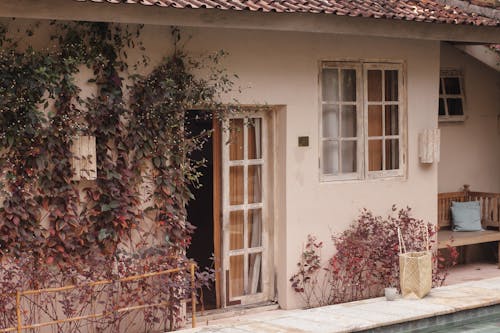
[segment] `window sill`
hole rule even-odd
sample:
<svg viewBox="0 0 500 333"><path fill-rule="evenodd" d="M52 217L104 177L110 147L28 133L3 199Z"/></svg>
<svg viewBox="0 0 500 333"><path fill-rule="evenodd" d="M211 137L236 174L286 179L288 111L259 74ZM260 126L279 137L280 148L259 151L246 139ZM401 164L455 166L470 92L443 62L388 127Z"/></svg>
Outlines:
<svg viewBox="0 0 500 333"><path fill-rule="evenodd" d="M354 182L361 181L363 180L360 175L356 173L351 173L353 174L336 175L328 174L320 174L320 181L321 183L342 182Z"/></svg>
<svg viewBox="0 0 500 333"><path fill-rule="evenodd" d="M460 116L438 116L438 121L441 122L463 122L466 120L466 116L464 115Z"/></svg>
<svg viewBox="0 0 500 333"><path fill-rule="evenodd" d="M381 177L376 177L360 179L333 178L329 177L327 178L323 176L319 179L320 184L324 185L347 184L373 183L382 182L399 182L397 183L405 182L408 180L406 175L397 175L399 176Z"/></svg>

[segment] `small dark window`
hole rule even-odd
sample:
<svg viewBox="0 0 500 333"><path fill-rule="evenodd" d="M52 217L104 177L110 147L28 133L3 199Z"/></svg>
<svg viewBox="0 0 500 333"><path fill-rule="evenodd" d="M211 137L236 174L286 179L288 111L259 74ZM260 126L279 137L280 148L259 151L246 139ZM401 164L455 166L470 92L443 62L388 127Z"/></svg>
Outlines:
<svg viewBox="0 0 500 333"><path fill-rule="evenodd" d="M463 112L462 99L456 98L448 98L447 100L447 104L448 114L451 116L459 116L463 115Z"/></svg>
<svg viewBox="0 0 500 333"><path fill-rule="evenodd" d="M446 115L444 103L444 99L443 98L439 98L439 116L443 116Z"/></svg>
<svg viewBox="0 0 500 333"><path fill-rule="evenodd" d="M460 82L458 77L453 77L451 78L444 78L445 92L446 94L461 95Z"/></svg>
<svg viewBox="0 0 500 333"><path fill-rule="evenodd" d="M464 121L464 93L462 81L462 73L458 70L441 70L439 86L439 107L438 112L440 121Z"/></svg>

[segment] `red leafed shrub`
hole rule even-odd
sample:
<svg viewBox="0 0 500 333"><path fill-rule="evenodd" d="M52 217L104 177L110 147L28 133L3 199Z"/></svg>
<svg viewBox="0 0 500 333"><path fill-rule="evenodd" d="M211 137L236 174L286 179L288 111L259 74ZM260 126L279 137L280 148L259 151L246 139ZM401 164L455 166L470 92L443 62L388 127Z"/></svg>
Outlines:
<svg viewBox="0 0 500 333"><path fill-rule="evenodd" d="M384 287L390 286L399 287L399 245L397 228L401 229L407 251L420 251L426 249L426 228L429 236L429 245L432 249L435 242L436 229L433 225L412 217L410 208L397 210L393 205L391 215L385 218L374 215L371 211L364 209L360 215L348 229L337 235L332 235L332 241L336 251L324 267L321 263L321 249L323 244L317 241L315 237L309 236L298 267L298 272L292 276L290 280L292 288L300 295L307 306L334 304L381 296ZM448 268L455 264L458 254L453 247L448 257L444 257L435 252L433 256L434 265L433 276L433 286L441 286L447 276Z"/></svg>
<svg viewBox="0 0 500 333"><path fill-rule="evenodd" d="M16 291L24 291L32 289L59 288L73 284L77 288L55 293L44 292L38 295L26 295L21 298L21 309L23 325L33 325L45 322L61 320L57 325L53 325L52 331L57 332L164 332L173 330L183 324L183 300L189 298L191 290L190 281L184 277L184 271L163 275L146 277L148 273L157 272L179 267L184 267L187 263L178 258L169 257L165 249L149 248L132 254L119 250L114 258L96 256L88 259L90 266L80 271L72 267L60 267L47 265L40 259L29 255L16 259L7 256L2 259L0 267L0 330L17 326L16 299ZM88 321L82 320L67 322L61 321L69 318L80 317L96 314L105 314ZM117 280L135 276L145 276L141 279L119 282ZM89 284L97 281L115 281L111 283L105 283L94 286ZM141 309L140 306L155 305Z"/></svg>
<svg viewBox="0 0 500 333"><path fill-rule="evenodd" d="M316 237L308 234L308 238L301 255L301 259L299 263L297 263L298 268L298 272L292 276L290 280L292 288L299 294L306 305L310 307L314 304L321 306L331 304L330 301L331 289L329 277L330 277L329 270L328 268L323 268L321 264L321 249L323 246L323 242L318 242Z"/></svg>

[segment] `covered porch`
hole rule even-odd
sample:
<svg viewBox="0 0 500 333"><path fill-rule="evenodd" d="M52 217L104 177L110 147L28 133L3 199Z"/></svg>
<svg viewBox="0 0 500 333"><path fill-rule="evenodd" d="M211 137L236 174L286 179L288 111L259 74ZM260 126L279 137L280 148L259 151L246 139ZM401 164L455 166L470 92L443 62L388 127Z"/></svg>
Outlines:
<svg viewBox="0 0 500 333"><path fill-rule="evenodd" d="M488 277L490 272L494 276L499 257L500 183L500 111L498 107L500 100L498 89L500 82L500 54L488 45L473 45L441 43L439 95L438 126L440 130L440 160L438 166L438 203L439 248L445 249L449 246L455 246L459 251L459 266L453 269L445 284L452 284L477 277ZM453 220L450 209L453 201L457 202L470 201L480 201L481 224L484 231L474 231L452 232Z"/></svg>

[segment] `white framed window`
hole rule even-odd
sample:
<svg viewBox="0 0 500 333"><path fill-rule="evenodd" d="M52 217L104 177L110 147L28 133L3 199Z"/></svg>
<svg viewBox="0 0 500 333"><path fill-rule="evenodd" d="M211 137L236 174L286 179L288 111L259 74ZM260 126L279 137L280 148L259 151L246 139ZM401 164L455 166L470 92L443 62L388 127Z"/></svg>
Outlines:
<svg viewBox="0 0 500 333"><path fill-rule="evenodd" d="M321 88L320 139L320 168L321 180L354 180L395 177L403 177L405 168L405 137L406 133L403 70L403 63L343 62L323 62L321 68L320 82Z"/></svg>
<svg viewBox="0 0 500 333"><path fill-rule="evenodd" d="M439 110L438 108L439 121L465 121L465 96L463 84L463 75L461 70L457 69L443 69L440 71L439 94Z"/></svg>

